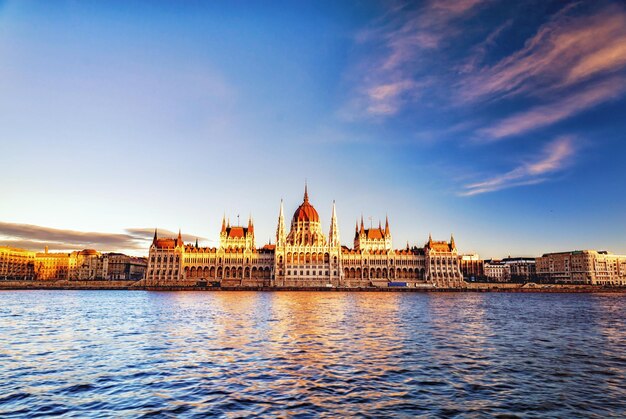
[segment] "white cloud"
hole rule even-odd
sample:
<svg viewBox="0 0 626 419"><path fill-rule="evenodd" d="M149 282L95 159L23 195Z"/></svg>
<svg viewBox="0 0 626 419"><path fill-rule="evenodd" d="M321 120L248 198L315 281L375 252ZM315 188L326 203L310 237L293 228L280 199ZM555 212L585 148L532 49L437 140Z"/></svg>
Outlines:
<svg viewBox="0 0 626 419"><path fill-rule="evenodd" d="M555 102L538 106L515 114L477 132L495 141L507 137L524 133L543 127L557 123L581 112L613 99L619 98L626 89L626 82L619 78L613 78L594 85L586 89Z"/></svg>
<svg viewBox="0 0 626 419"><path fill-rule="evenodd" d="M522 49L506 57L491 67L485 67L463 79L460 84L460 96L463 103L478 101L506 95L525 94L536 94L542 91L568 87L595 76L622 69L626 66L626 9L618 6L605 8L590 16L572 16L572 12L576 10L576 4L564 8L547 23L540 27L535 35L527 41ZM484 54L483 50L476 54Z"/></svg>
<svg viewBox="0 0 626 419"><path fill-rule="evenodd" d="M564 136L556 139L550 143L541 151L539 159L532 161L526 162L512 170L503 174L497 175L481 181L465 185L459 195L464 196L471 196L526 185L538 184L549 180L549 176L563 170L571 161L574 155L575 150L572 137L568 136Z"/></svg>

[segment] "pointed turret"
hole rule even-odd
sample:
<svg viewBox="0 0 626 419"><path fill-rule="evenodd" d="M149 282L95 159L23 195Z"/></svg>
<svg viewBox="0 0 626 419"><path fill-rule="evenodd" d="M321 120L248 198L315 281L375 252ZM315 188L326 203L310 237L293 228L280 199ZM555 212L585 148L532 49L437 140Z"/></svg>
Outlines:
<svg viewBox="0 0 626 419"><path fill-rule="evenodd" d="M180 227L179 230L179 232L176 241L176 246L182 246L183 244L182 236Z"/></svg>
<svg viewBox="0 0 626 419"><path fill-rule="evenodd" d="M432 247L433 242L432 238L432 234L430 232L429 234L428 247Z"/></svg>
<svg viewBox="0 0 626 419"><path fill-rule="evenodd" d="M156 227L154 233L153 242L151 243L156 244L157 240L157 231Z"/></svg>
<svg viewBox="0 0 626 419"><path fill-rule="evenodd" d="M363 234L365 230L364 228L364 224L363 215L361 215L361 221L360 230L360 234Z"/></svg>
<svg viewBox="0 0 626 419"><path fill-rule="evenodd" d="M456 246L453 234L451 234L450 244L450 248L455 250Z"/></svg>
<svg viewBox="0 0 626 419"><path fill-rule="evenodd" d="M390 236L390 231L388 217L386 214L385 234L386 236Z"/></svg>
<svg viewBox="0 0 626 419"><path fill-rule="evenodd" d="M286 238L285 225L284 216L283 201L281 198L280 208L279 212L278 223L276 235L276 246L284 246L286 242ZM306 185L305 188L305 199L307 198L306 193Z"/></svg>
<svg viewBox="0 0 626 419"><path fill-rule="evenodd" d="M248 231L249 233L253 233L254 232L254 228L252 216L250 214L248 222Z"/></svg>
<svg viewBox="0 0 626 419"><path fill-rule="evenodd" d="M197 237L195 243L195 248L197 249L199 248L198 239Z"/></svg>
<svg viewBox="0 0 626 419"><path fill-rule="evenodd" d="M334 247L340 246L340 240L338 227L337 223L336 210L335 201L333 201L333 205L332 212L330 229L329 236L329 244Z"/></svg>
<svg viewBox="0 0 626 419"><path fill-rule="evenodd" d="M224 213L223 217L222 222L221 232L225 232L226 230L226 218Z"/></svg>

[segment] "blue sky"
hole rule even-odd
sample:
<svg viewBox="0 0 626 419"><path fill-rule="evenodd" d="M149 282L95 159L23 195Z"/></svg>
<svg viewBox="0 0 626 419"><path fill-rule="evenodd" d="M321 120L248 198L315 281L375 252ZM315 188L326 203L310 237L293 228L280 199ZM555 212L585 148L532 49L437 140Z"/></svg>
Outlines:
<svg viewBox="0 0 626 419"><path fill-rule="evenodd" d="M235 223L253 214L258 246L274 238L280 198L289 214L300 204L305 178L326 232L335 199L343 244L351 245L355 221L362 215L376 223L388 213L395 247L424 243L429 235L446 240L452 232L462 252L479 252L483 257L534 256L548 251L595 248L626 254L626 167L626 5L620 1L574 2L559 1L437 0L418 2L177 2L21 1L0 2L0 159L4 182L0 182L0 243L30 248L122 250L135 254L147 253L145 239L154 227L174 233L179 227L190 241L198 236L202 245L216 246L223 213Z"/></svg>

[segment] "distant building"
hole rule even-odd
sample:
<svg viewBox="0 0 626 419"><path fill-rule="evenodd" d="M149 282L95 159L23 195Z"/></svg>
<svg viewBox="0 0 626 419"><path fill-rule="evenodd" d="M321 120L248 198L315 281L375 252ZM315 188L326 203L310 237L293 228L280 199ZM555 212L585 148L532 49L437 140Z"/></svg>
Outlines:
<svg viewBox="0 0 626 419"><path fill-rule="evenodd" d="M365 228L363 220L355 226L354 245L352 249L341 245L336 210L333 202L329 233L324 234L318 213L309 200L308 192L305 186L303 203L294 211L289 232L285 226L284 210L281 202L276 233L276 242L256 249L254 237L254 224L251 217L247 226L231 226L229 221L223 218L219 245L216 249L183 243L180 231L177 238L159 238L156 231L149 253L146 281L148 285L168 285L206 283L218 283L223 286L328 287L411 286L431 285L445 287L462 285L462 276L459 266L458 253L453 237L450 242L429 240L424 247L408 247L404 249L393 249L389 220L385 219L385 226Z"/></svg>
<svg viewBox="0 0 626 419"><path fill-rule="evenodd" d="M626 285L626 256L612 254L606 251L586 250L551 253L547 253L536 259L536 270L538 278L543 282L578 284L609 285Z"/></svg>
<svg viewBox="0 0 626 419"><path fill-rule="evenodd" d="M42 253L36 253L35 260L35 265L34 269L35 273L35 279L42 280L57 280L55 279L65 280L69 279L70 265L70 254L66 253L50 253L46 245L45 251ZM75 268L76 264L75 258L72 262L72 268Z"/></svg>
<svg viewBox="0 0 626 419"><path fill-rule="evenodd" d="M530 282L536 280L536 262L535 258L523 257L510 257L502 259L502 262L509 266L510 281L515 282Z"/></svg>
<svg viewBox="0 0 626 419"><path fill-rule="evenodd" d="M481 281L484 277L484 270L483 261L478 254L464 254L459 256L460 269L463 276L466 281Z"/></svg>
<svg viewBox="0 0 626 419"><path fill-rule="evenodd" d="M119 253L109 253L105 255L108 261L107 273L108 273L106 278L110 280L139 280L144 277L147 265L147 259L144 257L134 257Z"/></svg>
<svg viewBox="0 0 626 419"><path fill-rule="evenodd" d="M50 253L46 245L44 252L37 252L7 247L0 247L0 279L14 279L61 280L98 280L131 279L138 280L144 277L147 263L145 258L138 258L116 253L107 253L103 254L93 249L88 249L66 253Z"/></svg>
<svg viewBox="0 0 626 419"><path fill-rule="evenodd" d="M9 247L0 247L0 279L8 280L9 279L19 279L21 280L34 278L35 256L35 252Z"/></svg>
<svg viewBox="0 0 626 419"><path fill-rule="evenodd" d="M510 279L510 266L503 261L499 260L490 259L484 261L484 274L487 279L491 281L500 282L508 282Z"/></svg>

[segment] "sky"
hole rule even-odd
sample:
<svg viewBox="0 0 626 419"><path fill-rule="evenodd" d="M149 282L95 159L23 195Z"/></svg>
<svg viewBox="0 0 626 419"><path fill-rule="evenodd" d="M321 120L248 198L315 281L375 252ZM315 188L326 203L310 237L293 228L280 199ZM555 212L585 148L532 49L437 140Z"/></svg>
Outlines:
<svg viewBox="0 0 626 419"><path fill-rule="evenodd" d="M548 252L590 248L626 254L626 5L623 1L480 0L263 2L243 1L0 1L0 245L65 251L86 248L146 255L155 227L163 237L182 231L185 241L216 247L224 213L233 225L254 218L257 247L274 240L281 198L288 218L301 202L305 181L326 233L335 199L342 243L352 247L355 222L363 216L367 225L376 225L388 215L395 248L424 244L431 232L434 239L448 240L453 232L460 253L478 252L482 257L535 256Z"/></svg>

